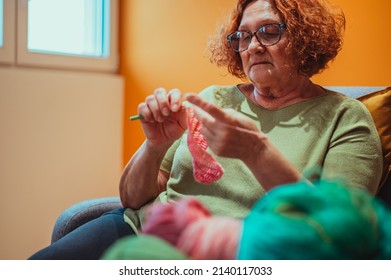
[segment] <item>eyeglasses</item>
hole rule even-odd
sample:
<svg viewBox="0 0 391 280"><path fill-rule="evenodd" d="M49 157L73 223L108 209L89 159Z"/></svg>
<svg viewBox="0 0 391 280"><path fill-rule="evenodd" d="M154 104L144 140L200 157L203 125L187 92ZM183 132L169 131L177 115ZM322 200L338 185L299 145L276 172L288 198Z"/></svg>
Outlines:
<svg viewBox="0 0 391 280"><path fill-rule="evenodd" d="M274 45L280 41L282 32L282 29L286 28L286 26L283 22L279 24L269 24L261 26L258 30L254 32L246 31L236 31L228 35L227 38L232 49L237 52L241 52L247 50L251 42L253 35L257 38L258 42L264 46L270 46Z"/></svg>

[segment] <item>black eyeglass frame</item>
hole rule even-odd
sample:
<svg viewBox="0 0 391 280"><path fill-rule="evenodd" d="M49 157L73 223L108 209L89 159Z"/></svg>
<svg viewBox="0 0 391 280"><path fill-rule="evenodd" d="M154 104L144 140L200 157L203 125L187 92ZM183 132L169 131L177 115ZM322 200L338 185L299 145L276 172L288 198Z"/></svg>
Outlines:
<svg viewBox="0 0 391 280"><path fill-rule="evenodd" d="M253 32L244 30L238 30L228 35L227 34L227 39L232 50L236 52L242 52L246 50L247 50L251 43L253 35L254 36L255 36L257 40L261 45L266 46L271 46L276 44L281 40L282 32L283 29L286 29L286 24L284 23L278 23L274 24L268 24L260 26L257 30ZM266 44L262 43L260 39L258 38L257 33L262 29L266 29L264 28L268 26L277 26L279 29L279 35L278 40L274 43L270 44ZM231 39L233 35L237 33L238 32L244 32L249 34L250 35L250 39L248 44L246 48L242 50L238 50L233 47L231 42L233 41ZM260 33L265 33L263 32L262 32Z"/></svg>

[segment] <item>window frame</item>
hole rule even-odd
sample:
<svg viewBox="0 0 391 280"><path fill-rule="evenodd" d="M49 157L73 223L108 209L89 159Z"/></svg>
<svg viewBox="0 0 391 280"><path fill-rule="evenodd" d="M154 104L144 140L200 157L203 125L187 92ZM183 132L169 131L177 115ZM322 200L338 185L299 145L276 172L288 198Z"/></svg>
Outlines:
<svg viewBox="0 0 391 280"><path fill-rule="evenodd" d="M118 0L110 0L110 43L108 57L88 57L57 54L32 52L28 50L28 43L27 39L28 33L28 0L18 0L17 11L17 31L15 36L17 40L16 53L16 65L23 66L27 66L47 68L53 68L73 70L78 70L100 72L117 72L119 67L118 34L118 25L119 17Z"/></svg>
<svg viewBox="0 0 391 280"><path fill-rule="evenodd" d="M3 0L3 13L4 11L3 18L3 45L0 49L0 64L14 64L15 60L15 27L16 5L16 0Z"/></svg>

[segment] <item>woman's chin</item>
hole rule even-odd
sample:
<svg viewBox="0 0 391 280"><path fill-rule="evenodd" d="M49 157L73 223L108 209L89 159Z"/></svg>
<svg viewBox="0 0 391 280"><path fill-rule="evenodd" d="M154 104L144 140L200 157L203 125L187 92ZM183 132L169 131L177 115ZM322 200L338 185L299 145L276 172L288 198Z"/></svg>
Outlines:
<svg viewBox="0 0 391 280"><path fill-rule="evenodd" d="M259 72L257 73L253 73L250 75L249 76L250 81L254 84L256 85L261 84L264 86L267 86L272 84L273 79L271 74L263 72Z"/></svg>

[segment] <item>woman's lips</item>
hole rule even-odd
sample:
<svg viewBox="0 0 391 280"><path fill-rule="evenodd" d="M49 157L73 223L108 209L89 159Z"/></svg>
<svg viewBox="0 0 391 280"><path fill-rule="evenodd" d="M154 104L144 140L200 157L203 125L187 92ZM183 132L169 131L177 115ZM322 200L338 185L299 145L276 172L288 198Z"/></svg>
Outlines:
<svg viewBox="0 0 391 280"><path fill-rule="evenodd" d="M271 63L267 61L259 61L261 62L256 62L252 63L250 68L257 66L260 66L271 65Z"/></svg>
<svg viewBox="0 0 391 280"><path fill-rule="evenodd" d="M270 62L266 61L260 61L262 62L258 62L252 63L252 66L258 65L271 64Z"/></svg>

